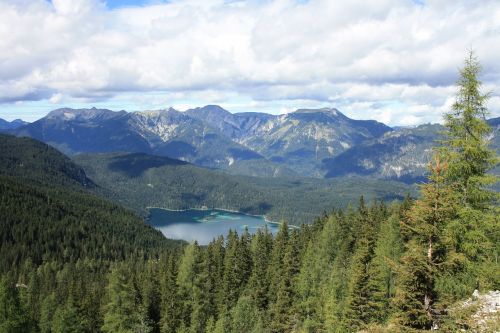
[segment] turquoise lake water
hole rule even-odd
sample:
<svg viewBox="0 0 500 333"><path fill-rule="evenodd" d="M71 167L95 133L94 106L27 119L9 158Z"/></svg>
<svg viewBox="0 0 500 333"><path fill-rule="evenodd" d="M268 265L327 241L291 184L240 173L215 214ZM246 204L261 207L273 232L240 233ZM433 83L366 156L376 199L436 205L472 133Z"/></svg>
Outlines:
<svg viewBox="0 0 500 333"><path fill-rule="evenodd" d="M220 235L226 236L230 230L235 230L241 235L247 227L252 235L260 228L267 226L268 230L274 234L280 229L278 224L266 222L263 216L253 216L219 210L199 210L193 209L182 211L174 211L156 208L151 208L148 223L163 233L167 238L174 239L182 239L188 241L198 241L199 244L205 245Z"/></svg>

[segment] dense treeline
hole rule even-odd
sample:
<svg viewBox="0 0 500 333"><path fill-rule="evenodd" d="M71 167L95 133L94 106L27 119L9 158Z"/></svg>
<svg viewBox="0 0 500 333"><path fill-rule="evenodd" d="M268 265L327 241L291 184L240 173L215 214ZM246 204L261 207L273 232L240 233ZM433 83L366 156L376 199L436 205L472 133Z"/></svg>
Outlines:
<svg viewBox="0 0 500 333"><path fill-rule="evenodd" d="M355 177L331 179L281 178L264 178L229 175L217 170L210 170L168 158L136 153L112 153L110 154L87 154L74 157L75 162L83 167L86 173L99 187L94 188L95 193L144 214L146 207L159 207L173 209L199 208L203 207L228 209L252 214L265 215L269 220L276 221L286 220L289 224L298 225L310 222L321 213L335 207L346 207L349 202L356 202L361 194L368 198L383 198L388 201L404 198L406 192L415 192L415 188L399 182Z"/></svg>
<svg viewBox="0 0 500 333"><path fill-rule="evenodd" d="M497 157L487 146L488 127L483 118L485 96L480 94L479 67L472 55L461 73L459 93L452 112L446 115L446 137L429 167L430 175L427 183L422 185L420 198L387 205L381 200L367 205L362 196L358 203L343 210L337 209L300 228L289 229L285 222L274 237L265 229L254 234L230 232L226 238L219 237L203 248L195 243L180 248L152 242L155 238L144 228L136 227L124 212L108 203L58 192L63 190L30 185L2 177L1 216L9 216L9 224L1 230L2 242L2 276L0 283L0 332L210 332L375 332L418 332L438 327L443 333L469 330L469 324L456 302L472 294L474 288L482 291L500 288L498 194L488 189L497 179L486 172L497 164ZM86 211L94 211L103 220L87 218ZM50 237L62 242L63 246L49 242ZM37 230L36 223L42 223L43 228ZM99 228L87 233L86 228Z"/></svg>
<svg viewBox="0 0 500 333"><path fill-rule="evenodd" d="M57 260L48 260L37 266L28 261L20 266L18 274L8 274L0 290L0 301L17 304L8 318L15 318L24 327L30 323L33 332L282 332L353 332L363 329L381 329L388 324L429 329L427 322L417 319L424 297L412 293L422 285L416 280L422 277L418 272L420 261L415 259L406 267L406 258L414 254L401 227L401 222L409 218L416 206L409 200L386 207L381 201L366 207L362 199L357 208L334 212L298 229L288 229L285 224L275 237L263 229L254 235L230 233L226 239L218 238L204 248L192 243L182 253L164 252L156 258L145 259L133 257L107 265L92 259L83 259L64 264ZM489 250L473 269L462 267L461 273L444 270L432 288L433 295L445 306L472 293L479 281L482 290L500 287L500 282L494 272L499 266L488 259ZM432 322L446 325L447 312ZM471 274L472 281L462 279L464 274ZM388 332L394 332L397 326L390 326ZM405 274L411 268L411 276Z"/></svg>
<svg viewBox="0 0 500 333"><path fill-rule="evenodd" d="M399 220L408 204L387 207L382 203L376 203L367 208L362 200L358 208L335 212L299 229L288 229L285 224L275 237L263 229L254 235L230 233L225 240L221 237L203 248L193 243L186 247L182 255L165 253L156 258L143 260L136 257L115 263L107 270L102 267L102 262L84 258L64 265L58 257L35 266L28 261L19 267L18 275L11 274L3 282L4 297L11 297L25 326L30 321L33 331L50 332L68 331L139 332L258 332L320 331L330 327L347 328L384 320L387 316L388 295L394 294L394 271L387 263L387 258L396 261L401 256L403 244L399 236ZM380 295L363 317L356 314L373 295ZM367 285L369 275L377 276L377 281L371 287ZM14 282L23 287L14 288ZM367 289L359 294L359 288Z"/></svg>

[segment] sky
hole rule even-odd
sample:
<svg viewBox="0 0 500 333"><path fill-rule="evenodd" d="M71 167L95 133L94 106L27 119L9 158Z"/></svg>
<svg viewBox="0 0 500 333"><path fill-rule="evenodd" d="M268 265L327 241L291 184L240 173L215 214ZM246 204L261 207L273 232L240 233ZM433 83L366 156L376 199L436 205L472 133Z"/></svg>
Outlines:
<svg viewBox="0 0 500 333"><path fill-rule="evenodd" d="M442 114L450 110L457 88L458 71L469 51L473 49L482 66L483 91L491 94L488 106L491 116L500 116L500 1L446 0L164 0L0 0L0 118L34 121L54 109L65 107L98 107L129 111L174 108L182 110L209 104L218 104L232 112L254 111L281 114L300 108L334 107L354 119L375 119L390 125L411 125L442 121Z"/></svg>

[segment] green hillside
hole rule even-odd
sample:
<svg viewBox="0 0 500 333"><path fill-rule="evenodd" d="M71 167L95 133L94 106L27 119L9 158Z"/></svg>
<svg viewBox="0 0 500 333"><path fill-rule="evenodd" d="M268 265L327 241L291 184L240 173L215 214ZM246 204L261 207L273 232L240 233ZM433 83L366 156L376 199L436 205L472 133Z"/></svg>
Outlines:
<svg viewBox="0 0 500 333"><path fill-rule="evenodd" d="M147 215L145 207L159 207L173 209L198 208L202 207L230 209L253 214L265 214L270 220L279 221L284 220L293 224L308 223L321 214L336 207L346 207L349 203L356 202L361 194L370 199L375 198L388 200L401 199L408 193L414 193L414 188L402 183L361 178L340 178L328 180L301 178L261 178L230 175L222 172L203 168L168 158L136 153L114 153L110 154L88 154L75 156L74 161L83 167L86 173L99 187L95 188L95 192L125 206Z"/></svg>
<svg viewBox="0 0 500 333"><path fill-rule="evenodd" d="M87 189L95 186L88 179L82 169L56 150L44 144L31 139L0 135L0 215L2 219L0 226L0 272L10 271L28 259L34 264L40 264L44 261L74 262L84 259L89 259L109 261L122 260L131 256L152 257L160 251L179 243L164 239L161 233L148 226L138 217L128 210L90 194Z"/></svg>

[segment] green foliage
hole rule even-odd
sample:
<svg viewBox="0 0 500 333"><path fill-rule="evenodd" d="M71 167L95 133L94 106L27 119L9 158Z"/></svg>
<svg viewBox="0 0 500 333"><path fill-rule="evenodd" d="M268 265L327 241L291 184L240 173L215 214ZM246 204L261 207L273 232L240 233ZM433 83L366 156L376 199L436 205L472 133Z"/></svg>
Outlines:
<svg viewBox="0 0 500 333"><path fill-rule="evenodd" d="M92 191L99 195L130 208L143 215L147 215L146 207L159 207L173 209L181 209L207 207L234 210L252 214L264 215L274 221L286 220L290 224L298 225L311 222L320 214L335 207L345 207L350 202L355 202L361 194L368 198L381 198L388 200L402 198L408 192L415 193L415 188L398 182L355 177L332 179L292 178L266 178L229 175L220 171L206 169L166 158L142 154L110 153L112 154L80 155L74 157L75 162L82 166L89 177L98 184Z"/></svg>
<svg viewBox="0 0 500 333"><path fill-rule="evenodd" d="M60 305L55 312L52 319L51 331L54 333L78 333L83 331L83 327L79 312L72 303L71 300L65 304Z"/></svg>
<svg viewBox="0 0 500 333"><path fill-rule="evenodd" d="M2 277L0 280L0 333L21 333L29 330L29 323L25 312L20 303L18 290L14 283L6 277Z"/></svg>
<svg viewBox="0 0 500 333"><path fill-rule="evenodd" d="M395 302L399 308L397 315L400 324L404 327L428 329L437 323L438 315L442 315L453 301L470 294L483 283L491 286L499 280L489 273L492 267L500 268L494 258L496 253L492 245L498 242L498 220L492 213L494 200L497 195L486 187L496 182L496 177L485 173L497 164L497 159L494 152L488 148L487 134L491 131L484 118L486 112L485 103L487 96L480 93L481 82L477 79L481 67L471 52L460 74L458 95L452 112L445 115L446 139L435 155L435 163L430 165L431 173L429 183L422 186L421 197L411 209L402 228L406 248L399 267L399 284Z"/></svg>
<svg viewBox="0 0 500 333"><path fill-rule="evenodd" d="M143 322L137 310L136 297L131 275L127 268L123 265L118 264L111 268L109 276L109 280L107 288L107 302L104 306L104 323L101 331L110 333L115 332L134 332L136 328L141 326Z"/></svg>

